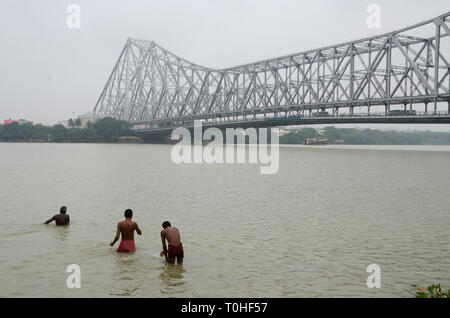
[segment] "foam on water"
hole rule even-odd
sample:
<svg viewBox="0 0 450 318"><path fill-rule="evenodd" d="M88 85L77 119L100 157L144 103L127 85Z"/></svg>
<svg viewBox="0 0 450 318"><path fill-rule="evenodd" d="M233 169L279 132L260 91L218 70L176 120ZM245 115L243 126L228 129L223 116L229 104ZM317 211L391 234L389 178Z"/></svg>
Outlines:
<svg viewBox="0 0 450 318"><path fill-rule="evenodd" d="M164 257L160 256L160 252L158 252L153 254L152 253L152 257L159 259L164 259L162 258Z"/></svg>

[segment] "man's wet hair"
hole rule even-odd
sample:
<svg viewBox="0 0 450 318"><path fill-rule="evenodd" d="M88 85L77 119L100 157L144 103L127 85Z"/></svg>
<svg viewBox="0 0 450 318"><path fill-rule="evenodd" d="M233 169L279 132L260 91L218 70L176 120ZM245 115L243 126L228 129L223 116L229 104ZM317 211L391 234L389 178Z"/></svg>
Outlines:
<svg viewBox="0 0 450 318"><path fill-rule="evenodd" d="M127 218L131 218L133 214L132 210L131 209L127 209L124 214L125 217Z"/></svg>
<svg viewBox="0 0 450 318"><path fill-rule="evenodd" d="M162 223L162 226L164 229L171 226L171 223L168 221L166 221Z"/></svg>
<svg viewBox="0 0 450 318"><path fill-rule="evenodd" d="M60 209L60 213L61 213L65 214L67 210L67 207L66 206L62 206Z"/></svg>

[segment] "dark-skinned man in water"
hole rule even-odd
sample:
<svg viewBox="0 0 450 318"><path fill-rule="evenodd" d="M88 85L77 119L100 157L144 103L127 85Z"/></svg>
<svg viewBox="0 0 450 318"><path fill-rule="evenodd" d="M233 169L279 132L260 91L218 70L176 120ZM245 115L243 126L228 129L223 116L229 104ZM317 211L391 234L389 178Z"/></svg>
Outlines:
<svg viewBox="0 0 450 318"><path fill-rule="evenodd" d="M57 214L55 215L44 223L44 224L48 224L54 221L55 221L56 225L68 225L70 221L70 218L68 214L66 214L67 208L66 206L62 206L60 209L60 214Z"/></svg>
<svg viewBox="0 0 450 318"><path fill-rule="evenodd" d="M141 229L138 227L137 223L131 220L133 215L132 209L127 209L124 214L125 220L118 223L117 227L117 231L116 235L114 239L110 244L111 248L119 239L121 234L121 242L116 252L134 252L136 251L134 239L134 231L136 231L140 236L142 233Z"/></svg>
<svg viewBox="0 0 450 318"><path fill-rule="evenodd" d="M180 236L179 231L176 227L172 227L169 221L165 221L162 225L163 229L161 232L161 238L162 242L163 250L160 255L162 256L164 255L168 263L175 264L175 258L177 259L177 263L180 264L182 263L184 257L184 253L182 244L180 240ZM166 243L166 239L168 241L169 247L167 250Z"/></svg>

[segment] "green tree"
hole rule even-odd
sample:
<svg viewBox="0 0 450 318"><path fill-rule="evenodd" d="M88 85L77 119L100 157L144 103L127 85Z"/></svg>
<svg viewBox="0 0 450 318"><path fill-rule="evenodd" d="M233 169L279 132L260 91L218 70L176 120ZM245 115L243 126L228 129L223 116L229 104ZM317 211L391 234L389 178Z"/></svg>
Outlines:
<svg viewBox="0 0 450 318"><path fill-rule="evenodd" d="M19 140L23 138L23 132L20 125L16 122L12 122L12 123L3 126L1 138L5 140L10 141Z"/></svg>
<svg viewBox="0 0 450 318"><path fill-rule="evenodd" d="M131 125L124 121L117 120L109 117L107 117L97 121L93 126L98 135L102 138L102 140L106 142L110 142L117 141L118 137L123 136L131 136L135 134L130 130Z"/></svg>
<svg viewBox="0 0 450 318"><path fill-rule="evenodd" d="M59 142L67 141L68 139L68 130L62 125L59 124L52 127L52 141Z"/></svg>

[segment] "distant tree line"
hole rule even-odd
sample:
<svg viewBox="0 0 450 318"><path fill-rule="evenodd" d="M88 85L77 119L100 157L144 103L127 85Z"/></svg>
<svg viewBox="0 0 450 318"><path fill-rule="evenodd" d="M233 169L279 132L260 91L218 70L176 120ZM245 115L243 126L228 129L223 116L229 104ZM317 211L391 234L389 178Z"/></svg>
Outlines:
<svg viewBox="0 0 450 318"><path fill-rule="evenodd" d="M112 118L104 118L92 123L88 123L88 128L75 128L69 129L60 124L52 126L47 126L39 124L25 123L20 125L14 122L7 125L0 126L0 141L16 141L39 142L71 142L90 143L103 142L108 143L121 142L120 137L126 137L135 136L135 132L130 129L131 125L124 121L116 120ZM75 122L71 127L79 127L80 123Z"/></svg>
<svg viewBox="0 0 450 318"><path fill-rule="evenodd" d="M136 133L131 129L131 125L127 122L118 120L111 118L104 118L92 123L88 123L87 128L66 128L62 125L47 126L39 124L27 123L21 124L14 122L7 125L0 125L0 141L15 142L13 141L36 142L66 142L89 143L108 143L123 142L125 136L137 142ZM418 131L409 132L403 131L387 131L371 129L363 129L326 127L322 131L321 135L318 130L311 128L305 128L289 132L281 136L279 140L280 144L302 144L307 138L326 138L330 144L336 143L353 144L394 145L450 145L450 133L446 132ZM71 127L79 127L80 123L75 121ZM268 138L270 143L270 131L268 130Z"/></svg>
<svg viewBox="0 0 450 318"><path fill-rule="evenodd" d="M308 138L327 138L329 143L332 144L342 141L346 144L379 145L450 145L450 132L416 131L390 131L370 129L364 129L325 127L320 135L318 130L311 128L305 128L290 132L284 135L280 136L280 144L302 144Z"/></svg>

